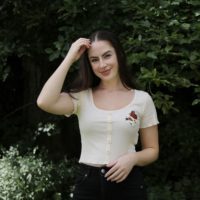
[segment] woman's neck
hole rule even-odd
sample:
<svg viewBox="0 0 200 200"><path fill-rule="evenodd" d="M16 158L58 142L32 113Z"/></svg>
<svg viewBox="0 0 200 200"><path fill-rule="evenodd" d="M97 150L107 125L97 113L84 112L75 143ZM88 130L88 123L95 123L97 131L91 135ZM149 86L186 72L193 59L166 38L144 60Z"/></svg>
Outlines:
<svg viewBox="0 0 200 200"><path fill-rule="evenodd" d="M109 82L105 81L101 81L99 85L98 84L97 89L105 90L109 91L124 90L125 88L121 81L119 80L115 80L117 81L107 81Z"/></svg>

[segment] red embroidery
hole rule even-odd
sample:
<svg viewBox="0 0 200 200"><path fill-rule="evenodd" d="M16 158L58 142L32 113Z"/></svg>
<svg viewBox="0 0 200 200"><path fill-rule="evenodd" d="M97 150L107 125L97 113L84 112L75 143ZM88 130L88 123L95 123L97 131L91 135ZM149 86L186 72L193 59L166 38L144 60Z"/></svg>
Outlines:
<svg viewBox="0 0 200 200"><path fill-rule="evenodd" d="M126 121L127 119L131 125L134 126L136 123L136 121L138 117L136 113L134 112L136 111L132 111L128 114L130 115L126 117Z"/></svg>
<svg viewBox="0 0 200 200"><path fill-rule="evenodd" d="M129 120L133 121L134 119L137 120L137 116L135 112L136 111L131 111L131 112L127 118L126 116L126 120Z"/></svg>
<svg viewBox="0 0 200 200"><path fill-rule="evenodd" d="M136 115L135 111L131 111L130 116L134 118L135 119L137 119L137 115Z"/></svg>

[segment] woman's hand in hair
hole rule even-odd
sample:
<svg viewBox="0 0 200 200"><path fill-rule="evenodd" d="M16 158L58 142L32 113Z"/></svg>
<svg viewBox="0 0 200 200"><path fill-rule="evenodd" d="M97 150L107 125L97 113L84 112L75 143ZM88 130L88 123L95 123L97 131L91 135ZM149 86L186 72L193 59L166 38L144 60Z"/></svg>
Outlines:
<svg viewBox="0 0 200 200"><path fill-rule="evenodd" d="M67 56L72 62L72 63L78 60L85 51L86 49L90 48L91 44L89 39L85 38L80 38L73 43L72 44L68 52Z"/></svg>

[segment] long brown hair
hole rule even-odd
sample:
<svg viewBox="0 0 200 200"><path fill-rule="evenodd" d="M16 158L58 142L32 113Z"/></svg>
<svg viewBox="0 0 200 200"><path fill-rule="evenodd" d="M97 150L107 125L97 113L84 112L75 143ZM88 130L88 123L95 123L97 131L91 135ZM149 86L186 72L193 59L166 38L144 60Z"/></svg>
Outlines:
<svg viewBox="0 0 200 200"><path fill-rule="evenodd" d="M95 41L108 41L112 45L115 50L119 67L119 76L122 83L126 88L134 88L135 86L132 81L129 73L128 70L125 53L119 40L114 33L111 32L106 30L98 30L93 33L89 38L91 42L91 43ZM88 57L88 51L85 51L81 57L80 60L80 64L79 75L77 79L70 85L68 90L71 92L78 92L86 89L95 87L100 83L100 79L94 74Z"/></svg>

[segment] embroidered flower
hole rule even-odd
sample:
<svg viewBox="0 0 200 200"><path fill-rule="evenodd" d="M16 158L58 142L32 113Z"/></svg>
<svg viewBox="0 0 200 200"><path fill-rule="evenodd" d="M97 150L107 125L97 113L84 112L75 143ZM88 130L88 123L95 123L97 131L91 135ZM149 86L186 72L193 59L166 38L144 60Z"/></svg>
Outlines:
<svg viewBox="0 0 200 200"><path fill-rule="evenodd" d="M136 111L131 111L127 117L126 116L126 120L132 125L130 126L134 126L136 124L138 117L136 113L134 112Z"/></svg>

